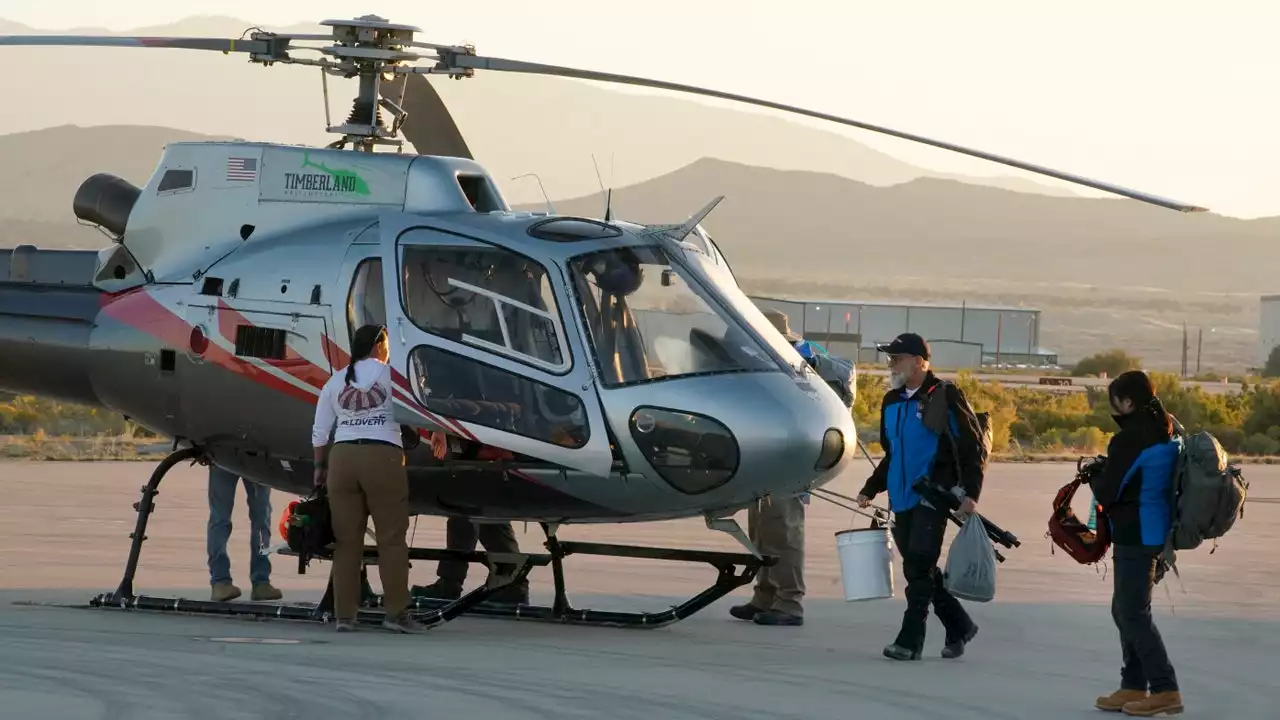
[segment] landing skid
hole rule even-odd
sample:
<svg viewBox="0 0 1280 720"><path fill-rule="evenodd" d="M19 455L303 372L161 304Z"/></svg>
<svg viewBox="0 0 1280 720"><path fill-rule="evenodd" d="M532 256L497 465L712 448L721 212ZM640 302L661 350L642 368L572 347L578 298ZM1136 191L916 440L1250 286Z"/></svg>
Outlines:
<svg viewBox="0 0 1280 720"><path fill-rule="evenodd" d="M662 627L691 616L734 590L752 582L761 567L775 565L777 557L747 554L559 541L554 526L543 524L549 554L471 552L410 547L409 554L412 560L461 560L487 565L491 573L484 584L454 600L412 597L411 614L423 625L431 628L464 614L615 627ZM710 587L683 603L659 612L623 612L576 609L570 605L565 589L563 558L576 554L687 562L705 562L718 569L717 579ZM134 592L134 582L148 519L154 510L160 482L170 469L185 461L207 463L198 447L175 451L161 462L141 491L143 497L134 506L138 516L123 577L116 591L97 595L89 601L91 607L270 618L327 623L333 619L332 582L318 605L269 602L223 602L139 595ZM552 606L508 605L486 602L491 596L526 579L534 567L552 566L555 595ZM377 625L383 621L382 597L373 593L367 582L367 566L378 562L376 546L365 546L361 573L363 596L357 622ZM305 563L299 562L299 574L305 573ZM331 557L312 555L312 559L327 560ZM279 554L295 555L286 549ZM499 574L497 567L508 568Z"/></svg>
<svg viewBox="0 0 1280 720"><path fill-rule="evenodd" d="M760 568L777 563L775 556L756 557L750 554L660 548L596 543L558 541L553 530L544 525L553 574L555 596L552 606L477 604L467 613L482 616L588 625L620 627L662 627L682 620L705 608L731 592L753 581ZM714 584L683 603L659 612L628 612L575 609L566 596L563 563L565 557L575 554L685 562L705 562L716 568L719 573ZM450 601L415 596L414 607L436 610L446 606ZM380 602L381 597L373 599L374 604Z"/></svg>

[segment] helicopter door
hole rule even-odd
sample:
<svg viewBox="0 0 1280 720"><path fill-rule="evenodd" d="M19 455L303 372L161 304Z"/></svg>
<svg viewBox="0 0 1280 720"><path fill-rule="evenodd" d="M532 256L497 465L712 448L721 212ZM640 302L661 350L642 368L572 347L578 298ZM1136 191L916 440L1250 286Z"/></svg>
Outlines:
<svg viewBox="0 0 1280 720"><path fill-rule="evenodd" d="M323 316L252 310L208 303L188 305L188 320L194 331L186 354L191 366L182 379L183 412L192 439L199 441L228 434L253 440L255 444L271 448L296 448L305 455L308 438L298 435L295 428L312 423L315 400L333 370L323 346L328 330ZM318 311L324 306L310 306Z"/></svg>
<svg viewBox="0 0 1280 720"><path fill-rule="evenodd" d="M581 351L571 351L570 333L565 332L561 298L567 297L562 274L527 256L491 243L421 227L399 228L382 223L384 290L397 398L415 410L413 423L426 428L440 421L459 437L595 475L608 476L614 462L609 438L588 365Z"/></svg>

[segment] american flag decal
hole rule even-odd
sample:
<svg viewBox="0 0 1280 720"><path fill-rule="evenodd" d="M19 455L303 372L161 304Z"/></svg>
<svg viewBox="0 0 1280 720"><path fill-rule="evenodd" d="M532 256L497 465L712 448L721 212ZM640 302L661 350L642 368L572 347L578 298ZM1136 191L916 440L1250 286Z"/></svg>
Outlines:
<svg viewBox="0 0 1280 720"><path fill-rule="evenodd" d="M226 170L226 180L231 181L255 181L257 173L257 158L232 157L227 159Z"/></svg>

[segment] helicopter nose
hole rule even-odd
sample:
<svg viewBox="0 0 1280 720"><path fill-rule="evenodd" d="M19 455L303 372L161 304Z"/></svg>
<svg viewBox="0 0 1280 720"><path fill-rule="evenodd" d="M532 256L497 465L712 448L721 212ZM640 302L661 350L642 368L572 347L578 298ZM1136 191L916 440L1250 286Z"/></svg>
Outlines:
<svg viewBox="0 0 1280 720"><path fill-rule="evenodd" d="M754 376L744 375L701 378L651 385L638 405L632 405L625 426L639 453L666 485L698 502L744 503L763 495L803 492L830 481L848 465L855 436L851 412L830 389L799 386L795 379L780 373Z"/></svg>

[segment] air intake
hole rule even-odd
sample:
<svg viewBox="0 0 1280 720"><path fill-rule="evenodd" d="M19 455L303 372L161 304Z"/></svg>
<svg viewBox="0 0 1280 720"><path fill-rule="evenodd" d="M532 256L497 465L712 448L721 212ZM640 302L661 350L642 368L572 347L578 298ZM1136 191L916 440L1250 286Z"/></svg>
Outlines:
<svg viewBox="0 0 1280 720"><path fill-rule="evenodd" d="M105 173L100 173L92 176L83 182L75 194L73 201L73 211L76 217L104 228L119 237L124 235L128 219L141 190L124 179Z"/></svg>

